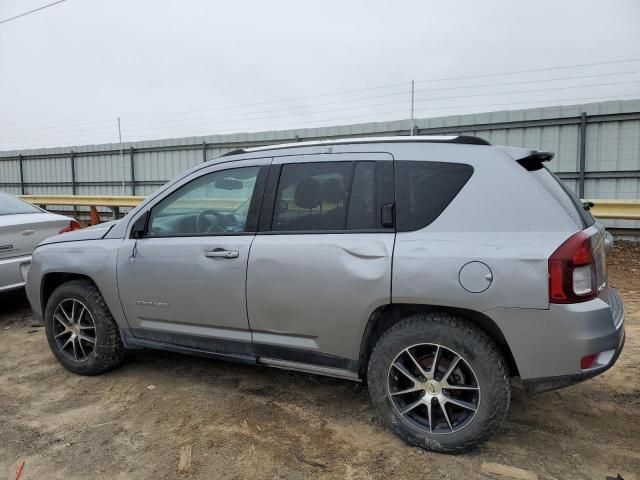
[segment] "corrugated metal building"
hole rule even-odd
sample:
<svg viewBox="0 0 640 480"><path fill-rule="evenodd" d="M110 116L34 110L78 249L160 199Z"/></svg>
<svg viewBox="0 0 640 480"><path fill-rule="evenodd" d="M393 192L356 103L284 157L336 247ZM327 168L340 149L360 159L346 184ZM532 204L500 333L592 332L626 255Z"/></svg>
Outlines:
<svg viewBox="0 0 640 480"><path fill-rule="evenodd" d="M228 151L242 147L303 140L376 135L407 135L411 129L410 120L402 120L306 129L217 135L125 143L121 154L119 144L107 144L0 152L0 189L15 194L80 194L145 195L186 169L206 159L212 159ZM550 166L570 187L584 198L607 198L636 199L640 197L640 100L626 100L567 106L561 106L422 119L416 120L414 130L417 134L466 134L480 136L495 144L529 147L556 152L556 156ZM612 226L630 226L628 222L615 222Z"/></svg>

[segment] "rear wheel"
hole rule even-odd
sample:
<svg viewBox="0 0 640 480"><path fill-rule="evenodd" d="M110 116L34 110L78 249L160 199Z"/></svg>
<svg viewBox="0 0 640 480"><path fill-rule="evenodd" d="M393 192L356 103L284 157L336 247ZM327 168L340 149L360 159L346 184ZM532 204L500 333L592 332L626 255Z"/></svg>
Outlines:
<svg viewBox="0 0 640 480"><path fill-rule="evenodd" d="M368 370L368 379L370 396L380 416L390 428L409 443L430 450L453 453L465 451L483 442L496 431L506 414L510 400L510 384L505 361L494 343L483 331L464 319L448 314L430 313L413 315L391 327L378 341L372 353Z"/></svg>
<svg viewBox="0 0 640 480"><path fill-rule="evenodd" d="M120 364L124 358L125 352L117 326L100 293L94 284L86 280L73 280L59 286L50 297L45 310L45 327L49 345L56 359L68 370L78 374L87 375L99 374Z"/></svg>

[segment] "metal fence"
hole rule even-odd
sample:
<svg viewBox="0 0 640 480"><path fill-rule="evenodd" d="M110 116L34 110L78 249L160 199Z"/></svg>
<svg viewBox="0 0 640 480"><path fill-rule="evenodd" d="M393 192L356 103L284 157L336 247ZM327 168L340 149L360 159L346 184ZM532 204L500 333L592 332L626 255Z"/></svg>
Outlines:
<svg viewBox="0 0 640 480"><path fill-rule="evenodd" d="M201 162L237 148L303 140L380 135L409 135L412 126L408 120L318 128L196 137L131 143L98 145L0 152L0 189L15 194L51 195L60 194L95 195L147 195L179 173ZM640 197L640 100L619 101L422 119L415 120L414 130L418 135L449 134L477 135L497 144L528 147L556 152L556 156L549 166L582 198L636 199ZM617 221L611 227L639 226Z"/></svg>

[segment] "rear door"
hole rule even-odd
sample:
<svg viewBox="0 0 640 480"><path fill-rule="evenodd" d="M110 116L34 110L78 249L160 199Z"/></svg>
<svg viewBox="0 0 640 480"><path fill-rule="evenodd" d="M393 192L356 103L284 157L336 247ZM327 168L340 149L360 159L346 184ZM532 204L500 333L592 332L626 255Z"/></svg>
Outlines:
<svg viewBox="0 0 640 480"><path fill-rule="evenodd" d="M276 158L271 168L260 221L259 231L252 245L249 261L247 283L247 304L255 351L259 356L344 369L351 369L357 360L363 331L371 313L379 306L390 302L392 252L395 232L390 218L383 224L382 211L390 213L393 200L393 156L383 153L367 154L323 154Z"/></svg>

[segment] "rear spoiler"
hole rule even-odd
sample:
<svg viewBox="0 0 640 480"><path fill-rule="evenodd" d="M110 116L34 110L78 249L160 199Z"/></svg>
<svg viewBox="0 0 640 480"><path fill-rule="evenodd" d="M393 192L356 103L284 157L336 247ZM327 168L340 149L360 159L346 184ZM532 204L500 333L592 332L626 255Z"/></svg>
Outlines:
<svg viewBox="0 0 640 480"><path fill-rule="evenodd" d="M535 151L529 155L522 158L517 159L518 163L519 163L528 171L533 171L540 170L543 166L543 162L547 162L554 158L554 153L550 152L541 152Z"/></svg>

